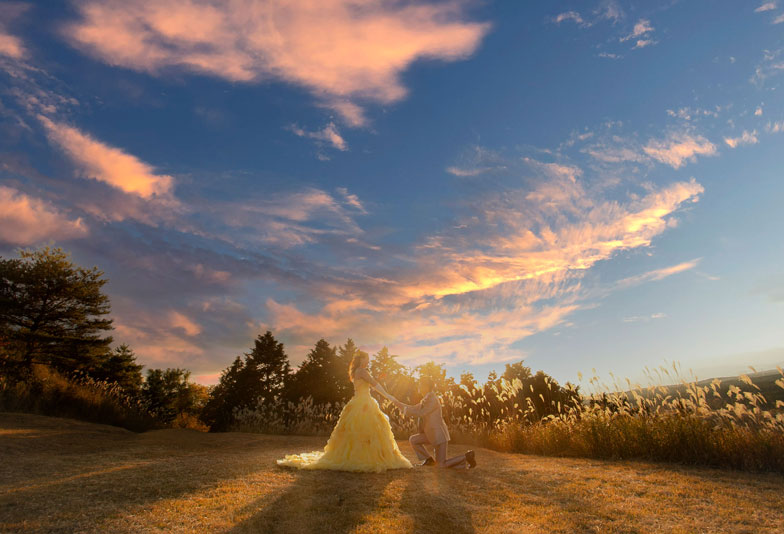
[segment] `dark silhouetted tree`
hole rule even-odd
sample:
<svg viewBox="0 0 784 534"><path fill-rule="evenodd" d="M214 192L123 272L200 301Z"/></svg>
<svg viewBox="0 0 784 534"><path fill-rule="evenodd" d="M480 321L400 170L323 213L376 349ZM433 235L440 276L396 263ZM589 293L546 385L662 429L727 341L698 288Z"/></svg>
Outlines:
<svg viewBox="0 0 784 534"><path fill-rule="evenodd" d="M348 365L344 370L342 358L338 356L337 347L331 347L326 340L320 339L309 353L296 372L291 378L288 397L295 402L303 398L310 396L316 404L329 403L334 403L347 400L346 393L346 384L349 380L347 375L348 371Z"/></svg>
<svg viewBox="0 0 784 534"><path fill-rule="evenodd" d="M36 251L20 251L19 259L0 259L0 336L4 341L5 364L28 368L34 362L44 363L66 372L90 369L98 358L108 352L112 337L104 335L112 328L112 320L107 317L110 312L109 298L101 292L107 280L103 278L104 273L96 268L88 269L75 266L63 249L47 247Z"/></svg>
<svg viewBox="0 0 784 534"><path fill-rule="evenodd" d="M171 423L179 413L188 413L194 415L198 413L203 396L203 386L189 382L190 372L186 370L177 368L167 368L166 370L158 369L149 369L141 391L141 395L149 410L163 423Z"/></svg>
<svg viewBox="0 0 784 534"><path fill-rule="evenodd" d="M282 397L290 379L290 366L282 344L275 339L271 332L267 331L264 335L258 336L251 351L245 355L244 360L238 357L222 374L219 383L211 390L209 399L204 407L202 419L210 426L212 431L225 431L233 424L233 410L255 406L260 402L268 403Z"/></svg>
<svg viewBox="0 0 784 534"><path fill-rule="evenodd" d="M88 371L91 376L96 379L116 383L123 389L125 393L132 396L136 396L140 393L143 380L143 376L141 372L143 366L136 363L136 357L134 353L127 344L122 344L111 351L95 359L92 368Z"/></svg>

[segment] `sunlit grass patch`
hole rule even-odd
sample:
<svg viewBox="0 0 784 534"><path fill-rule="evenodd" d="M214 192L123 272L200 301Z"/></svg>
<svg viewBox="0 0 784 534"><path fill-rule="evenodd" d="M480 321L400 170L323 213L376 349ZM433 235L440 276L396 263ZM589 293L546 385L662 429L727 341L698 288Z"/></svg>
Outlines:
<svg viewBox="0 0 784 534"><path fill-rule="evenodd" d="M640 462L622 462L575 458L552 458L477 449L477 470L442 470L427 468L367 474L280 469L274 461L287 452L322 448L325 437L274 436L246 433L206 433L168 429L137 434L113 427L32 415L0 413L0 428L6 430L0 440L0 532L169 533L303 533L318 532L385 533L428 532L436 534L550 532L554 533L595 532L779 532L784 531L784 510L781 506L784 479L781 475L698 468ZM406 443L400 442L401 450L410 457L414 455ZM455 454L465 447L454 446Z"/></svg>

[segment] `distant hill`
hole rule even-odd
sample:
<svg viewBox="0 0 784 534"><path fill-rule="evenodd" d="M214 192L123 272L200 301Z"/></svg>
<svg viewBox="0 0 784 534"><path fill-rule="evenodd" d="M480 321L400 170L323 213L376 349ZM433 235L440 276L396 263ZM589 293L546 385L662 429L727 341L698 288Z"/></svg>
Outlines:
<svg viewBox="0 0 784 534"><path fill-rule="evenodd" d="M761 393L767 402L759 406L765 409L775 409L777 400L784 402L784 389L775 383L784 377L778 369L769 370L745 374L759 390L741 380L740 376L731 376L705 379L697 381L696 384L701 387L708 387L717 379L721 382L717 388L721 394L723 402L718 399L713 399L710 403L714 409L729 400L728 391L732 385L744 392ZM667 389L669 394L675 396L687 396L687 386L682 384L662 385ZM645 397L650 396L644 387L642 392L638 391ZM631 390L623 392L630 396Z"/></svg>

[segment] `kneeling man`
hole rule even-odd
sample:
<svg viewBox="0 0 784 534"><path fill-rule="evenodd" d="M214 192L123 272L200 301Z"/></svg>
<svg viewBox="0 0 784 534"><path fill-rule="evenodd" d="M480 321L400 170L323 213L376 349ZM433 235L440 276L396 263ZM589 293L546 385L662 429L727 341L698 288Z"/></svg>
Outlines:
<svg viewBox="0 0 784 534"><path fill-rule="evenodd" d="M470 450L463 455L447 459L447 446L450 436L442 415L442 408L438 397L434 391L434 382L428 377L421 377L418 384L419 393L424 397L417 405L408 405L398 401L395 405L407 416L419 417L419 432L411 436L409 440L422 465L434 465L447 468L465 467L474 468L476 464L474 452ZM435 460L431 453L431 449L435 449Z"/></svg>

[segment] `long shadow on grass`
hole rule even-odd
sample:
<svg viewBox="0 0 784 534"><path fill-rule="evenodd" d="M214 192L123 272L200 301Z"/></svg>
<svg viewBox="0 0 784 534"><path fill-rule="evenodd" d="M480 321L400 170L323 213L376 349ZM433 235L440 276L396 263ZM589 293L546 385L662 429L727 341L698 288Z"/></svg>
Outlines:
<svg viewBox="0 0 784 534"><path fill-rule="evenodd" d="M462 470L445 470L433 467L420 468L416 476L409 477L400 502L400 512L413 518L412 532L447 532L451 534L465 533L469 534L475 532L471 514L467 505L467 498L460 489L473 474Z"/></svg>
<svg viewBox="0 0 784 534"><path fill-rule="evenodd" d="M255 501L236 513L240 515L251 514L249 518L228 530L226 534L253 533L309 533L314 532L347 533L352 531L379 508L379 501L387 486L396 480L409 475L408 470L397 470L378 474L322 471L293 471L293 481L273 501L266 496Z"/></svg>
<svg viewBox="0 0 784 534"><path fill-rule="evenodd" d="M17 447L11 447L15 452L9 455L9 463L22 464L13 469L0 463L1 482L0 493L0 531L3 523L35 519L43 530L80 530L75 527L61 527L70 524L74 511L79 512L81 525L93 525L142 509L162 499L177 499L219 485L222 481L251 477L256 472L268 469L269 463L284 452L275 441L248 435L229 436L182 433L170 433L162 435L132 436L119 442L101 440L90 446L91 435L82 436L83 446L74 446L72 436L54 435L50 443L32 447L27 456ZM259 452L260 445L267 443L271 446ZM0 442L0 452L8 440L3 438ZM52 452L59 446L59 453Z"/></svg>

